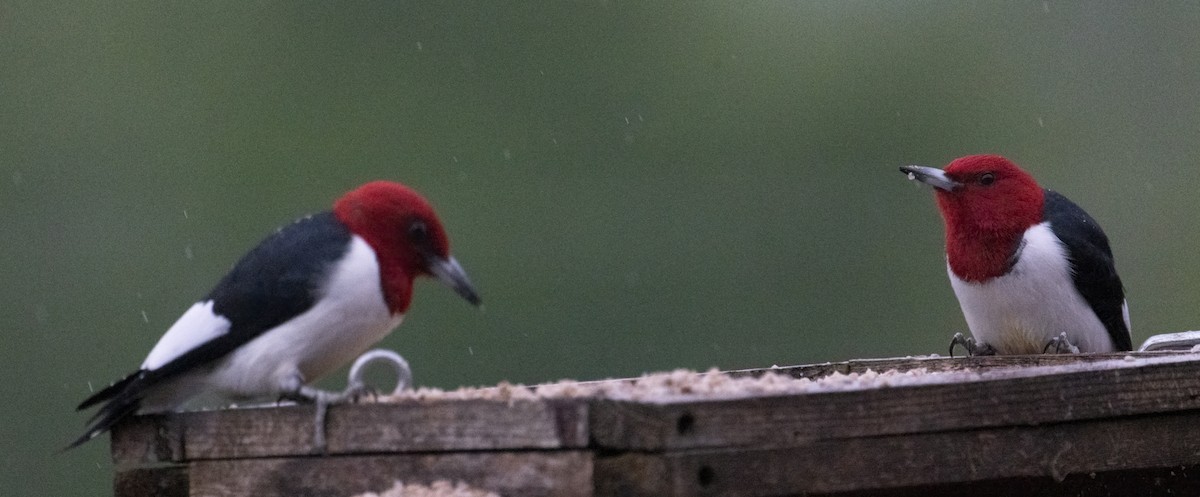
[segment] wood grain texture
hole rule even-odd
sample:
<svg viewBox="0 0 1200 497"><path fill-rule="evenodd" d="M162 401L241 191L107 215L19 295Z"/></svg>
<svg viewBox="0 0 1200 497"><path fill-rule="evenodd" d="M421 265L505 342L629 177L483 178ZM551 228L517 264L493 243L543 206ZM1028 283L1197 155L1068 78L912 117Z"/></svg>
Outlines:
<svg viewBox="0 0 1200 497"><path fill-rule="evenodd" d="M846 374L863 373L869 370L880 372L891 370L906 371L917 369L926 369L932 372L944 372L968 370L981 372L1017 368L1075 365L1132 358L1188 357L1195 354L1185 351L1155 351L1147 352L1018 355L1001 355L968 357L924 356L889 358L861 359L805 365L745 369L725 372L734 376L757 376L767 372L774 372L800 378L814 379L836 373Z"/></svg>
<svg viewBox="0 0 1200 497"><path fill-rule="evenodd" d="M988 380L878 388L864 390L734 399L644 403L621 401L596 401L591 405L592 439L599 447L610 450L659 451L712 447L743 447L766 448L797 446L817 440L1048 423L1169 412L1200 408L1200 361L1166 357L1137 363L1113 362L1019 369L1003 372Z"/></svg>
<svg viewBox="0 0 1200 497"><path fill-rule="evenodd" d="M162 466L151 468L138 468L126 470L118 470L114 477L113 493L115 497L188 497L189 487L187 468L182 466Z"/></svg>
<svg viewBox="0 0 1200 497"><path fill-rule="evenodd" d="M118 470L129 467L152 466L170 462L178 462L182 460L182 434L179 424L180 418L175 415L142 415L132 417L114 427L111 434L111 453L114 464Z"/></svg>
<svg viewBox="0 0 1200 497"><path fill-rule="evenodd" d="M1060 483L1048 477L1024 477L946 484L844 492L824 494L805 494L809 497L977 497L1061 497L1065 496L1080 497L1171 497L1200 495L1200 466L1178 467L1112 471L1070 475Z"/></svg>
<svg viewBox="0 0 1200 497"><path fill-rule="evenodd" d="M1179 471L1200 464L1200 430L1193 429L1200 421L1198 410L1169 415L1067 423L1060 425L1015 427L822 441L784 449L700 450L650 454L630 454L596 461L597 495L651 496L752 496L818 494L867 491L937 486L1017 478L1051 489L1073 475L1156 468ZM1183 478L1176 484L1182 488L1196 488L1196 483ZM640 467L660 468L654 476L635 470Z"/></svg>
<svg viewBox="0 0 1200 497"><path fill-rule="evenodd" d="M1162 353L1043 356L893 359L733 372L740 375L779 371L798 377L885 369L971 370L963 375L930 377L914 384L772 396L714 399L679 397L639 402L596 399L519 400L427 400L388 404L366 403L331 407L327 420L329 455L313 456L313 408L309 406L246 408L135 417L113 431L113 454L118 470L114 484L118 497L284 495L344 496L389 488L394 480L424 484L436 479L458 480L506 495L696 496L705 495L810 495L843 496L958 495L970 488L973 495L1055 495L1147 495L1170 492L1200 496L1200 405L1200 356Z"/></svg>
<svg viewBox="0 0 1200 497"><path fill-rule="evenodd" d="M512 401L461 400L394 404L365 404L334 406L329 409L326 424L329 454L390 452L549 449L582 448L588 444L587 404L582 401ZM152 462L312 455L316 451L313 444L314 410L313 406L284 406L267 408L247 408L179 413L167 416L139 416L114 431L113 453L118 465L134 465ZM176 426L166 430L168 421Z"/></svg>
<svg viewBox="0 0 1200 497"><path fill-rule="evenodd" d="M198 461L190 464L190 495L194 497L295 497L346 497L367 491L380 492L391 487L395 480L426 484L436 480L462 481L473 487L497 492L506 496L570 496L587 497L592 495L592 456L588 451L477 452L430 454L376 455L255 459L234 461Z"/></svg>

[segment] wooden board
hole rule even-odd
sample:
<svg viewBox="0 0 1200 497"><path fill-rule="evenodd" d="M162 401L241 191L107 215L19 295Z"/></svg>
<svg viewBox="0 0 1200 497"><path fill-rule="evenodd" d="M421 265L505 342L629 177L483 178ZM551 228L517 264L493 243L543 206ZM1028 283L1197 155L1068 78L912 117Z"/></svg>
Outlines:
<svg viewBox="0 0 1200 497"><path fill-rule="evenodd" d="M462 481L475 488L494 491L507 496L572 496L587 497L592 495L592 453L578 450L564 451L549 452L538 451L516 452L470 452L427 454L399 454L198 461L187 464L185 476L175 467L118 471L115 496L120 497L348 497L368 491L381 492L391 487L394 481L428 484L436 480Z"/></svg>
<svg viewBox="0 0 1200 497"><path fill-rule="evenodd" d="M881 488L830 493L766 494L775 497L788 495L810 497L1025 497L1127 497L1131 496L1146 497L1158 496L1171 497L1200 495L1200 466L1122 470L1070 475L1060 482L1048 477L1021 477L889 488ZM641 494L604 488L597 490L596 496L673 495L671 494ZM752 495L753 487L735 495Z"/></svg>
<svg viewBox="0 0 1200 497"><path fill-rule="evenodd" d="M1010 427L818 441L781 449L729 449L695 450L661 453L630 453L596 460L597 496L704 496L820 494L881 489L898 489L1017 478L1034 478L1025 482L1052 489L1070 476L1143 468L1188 468L1200 463L1200 410L1167 415L1078 422L1053 425ZM1179 488L1197 488L1200 484L1192 480L1177 482Z"/></svg>
<svg viewBox="0 0 1200 497"><path fill-rule="evenodd" d="M113 492L114 497L184 497L189 496L188 467L181 466L165 466L119 470L114 475Z"/></svg>
<svg viewBox="0 0 1200 497"><path fill-rule="evenodd" d="M959 495L971 488L971 495L1140 495L1171 492L1200 496L1200 417L1200 355L1172 353L884 359L732 372L736 375L758 375L773 371L806 378L838 373L897 370L960 371L957 375L916 376L918 384L735 398L672 397L653 401L574 399L501 401L479 400L433 400L334 406L327 419L328 455L313 456L313 408L309 406L234 409L135 417L114 429L115 491L119 497L338 495L385 490L397 478L409 483L461 479L474 486L511 495L691 496L728 495L810 495L841 496Z"/></svg>
<svg viewBox="0 0 1200 497"><path fill-rule="evenodd" d="M655 402L597 401L591 405L592 437L596 445L607 450L660 451L714 447L776 448L803 445L815 440L850 438L1047 423L1200 409L1200 361L1173 355L1136 362L1118 361L1082 363L1065 366L1022 368L1004 372L989 380L878 388L865 390L723 400L691 400Z"/></svg>
<svg viewBox="0 0 1200 497"><path fill-rule="evenodd" d="M588 441L587 404L582 401L530 401L441 400L384 404L366 404L335 406L329 408L327 422L328 455L391 452L551 449L586 448ZM167 462L258 457L304 456L313 454L314 408L310 406L286 406L282 407L232 409L137 417L113 431L113 455L118 467Z"/></svg>
<svg viewBox="0 0 1200 497"><path fill-rule="evenodd" d="M1152 352L1135 352L1072 354L1002 355L968 357L928 356L864 359L803 365L735 370L725 372L734 376L757 376L767 372L774 372L800 378L813 379L837 373L846 374L870 371L881 372L890 370L905 371L924 369L933 372L947 372L967 370L983 372L1019 368L1075 365L1116 360L1196 356L1187 351L1156 351Z"/></svg>

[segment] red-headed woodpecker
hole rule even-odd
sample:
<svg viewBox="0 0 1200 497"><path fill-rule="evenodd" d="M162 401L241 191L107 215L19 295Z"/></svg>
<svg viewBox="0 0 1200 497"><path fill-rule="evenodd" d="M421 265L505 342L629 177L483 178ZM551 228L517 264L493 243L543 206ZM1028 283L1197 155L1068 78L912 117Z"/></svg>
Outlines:
<svg viewBox="0 0 1200 497"><path fill-rule="evenodd" d="M944 222L949 277L974 340L957 336L951 346L962 343L971 354L1040 354L1048 349L1090 352L1128 351L1132 349L1128 310L1107 237L1093 218L1061 194L1041 188L1030 175L1007 159L994 155L975 155L956 159L943 170L918 166L904 166L899 169L913 179L934 187L938 206Z"/></svg>
<svg viewBox="0 0 1200 497"><path fill-rule="evenodd" d="M461 266L450 254L448 238L431 205L415 191L398 183L379 181L366 184L342 196L331 211L308 216L278 230L245 255L209 294L193 305L166 331L137 371L81 402L79 410L104 402L84 434L69 446L73 448L99 435L131 413L173 410L199 394L213 393L234 399L269 397L318 401L343 398L306 385L354 359L400 324L411 302L414 277L431 276L452 287L462 297L478 307L480 298Z"/></svg>

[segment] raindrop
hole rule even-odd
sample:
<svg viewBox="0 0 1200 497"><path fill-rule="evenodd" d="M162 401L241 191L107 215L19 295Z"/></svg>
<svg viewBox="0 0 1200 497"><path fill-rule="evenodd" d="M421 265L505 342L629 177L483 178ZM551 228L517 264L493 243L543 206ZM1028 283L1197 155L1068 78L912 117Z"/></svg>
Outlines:
<svg viewBox="0 0 1200 497"><path fill-rule="evenodd" d="M189 245L185 247L184 251L185 257L189 260L195 259L194 258L194 254L191 246Z"/></svg>
<svg viewBox="0 0 1200 497"><path fill-rule="evenodd" d="M422 42L417 41L415 44L417 51L421 51L423 50L423 46Z"/></svg>
<svg viewBox="0 0 1200 497"><path fill-rule="evenodd" d="M504 149L503 151L503 155L506 160L511 160L512 156L512 152L508 149Z"/></svg>
<svg viewBox="0 0 1200 497"><path fill-rule="evenodd" d="M87 384L89 391L94 393L94 388L91 382L87 380Z"/></svg>
<svg viewBox="0 0 1200 497"><path fill-rule="evenodd" d="M189 217L188 211L185 209L183 209L183 215L185 219L188 219Z"/></svg>
<svg viewBox="0 0 1200 497"><path fill-rule="evenodd" d="M142 318L145 323L149 323L148 315L147 314L145 310L142 310L141 313Z"/></svg>
<svg viewBox="0 0 1200 497"><path fill-rule="evenodd" d="M1038 117L1037 121L1039 126L1040 127L1044 128L1045 127L1043 118L1042 117Z"/></svg>
<svg viewBox="0 0 1200 497"><path fill-rule="evenodd" d="M468 349L469 355L474 355L473 348L474 347L468 346Z"/></svg>

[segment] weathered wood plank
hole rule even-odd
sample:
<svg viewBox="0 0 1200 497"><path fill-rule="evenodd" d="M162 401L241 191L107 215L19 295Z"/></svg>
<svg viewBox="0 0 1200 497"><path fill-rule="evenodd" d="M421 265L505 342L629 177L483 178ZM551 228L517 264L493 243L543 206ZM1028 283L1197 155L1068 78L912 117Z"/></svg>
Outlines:
<svg viewBox="0 0 1200 497"><path fill-rule="evenodd" d="M387 451L391 452L546 449L583 448L588 445L588 430L587 405L585 401L544 401L522 400L510 402L478 400L393 404L367 404L347 406L335 412L331 408L329 421L330 449L339 453Z"/></svg>
<svg viewBox="0 0 1200 497"><path fill-rule="evenodd" d="M1003 369L1071 365L1124 359L1130 357L1140 359L1196 355L1186 351L1171 351L1070 354L1004 355L968 357L924 356L851 360L816 364L733 370L725 373L735 376L757 376L767 372L786 374L798 378L814 379L836 373L846 374L870 371L881 372L890 370L905 371L923 368L933 372L944 372L968 370L983 372Z"/></svg>
<svg viewBox="0 0 1200 497"><path fill-rule="evenodd" d="M587 404L583 401L521 401L450 400L380 404L367 403L330 407L327 419L328 454L393 452L546 449L582 448L588 444ZM137 465L151 462L258 457L301 456L313 454L314 407L310 406L284 406L267 408L247 408L179 413L166 416L140 416L113 432L114 458L119 465ZM166 429L167 423L175 423L174 427Z"/></svg>
<svg viewBox="0 0 1200 497"><path fill-rule="evenodd" d="M395 480L426 484L439 479L465 482L472 487L494 491L507 496L573 496L586 497L592 495L592 454L586 451L563 451L486 452L469 452L434 454L369 455L253 459L230 461L198 461L190 463L190 495L198 497L345 497L368 491L379 492L391 487Z"/></svg>
<svg viewBox="0 0 1200 497"><path fill-rule="evenodd" d="M1200 410L1167 415L1065 423L1054 425L1012 427L836 440L815 441L786 449L698 450L662 453L636 453L597 459L595 469L597 496L752 496L862 492L855 495L873 495L868 490L895 489L890 495L909 495L899 490L908 487L955 484L1011 478L1034 478L1027 482L1051 489L1070 476L1148 468L1186 468L1200 464L1200 431L1193 428L1200 423ZM1179 489L1197 488L1196 481L1175 483ZM1103 487L1093 495L1105 495ZM650 473L639 468L655 468Z"/></svg>
<svg viewBox="0 0 1200 497"><path fill-rule="evenodd" d="M658 451L708 447L745 447L766 448L796 446L816 440L1047 423L1200 409L1200 362L1186 357L1164 357L1131 363L1120 361L1039 368L1023 368L999 373L991 380L943 383L849 391L725 400L692 400L640 403L621 401L594 401L590 410L592 438L599 447L612 450Z"/></svg>
<svg viewBox="0 0 1200 497"><path fill-rule="evenodd" d="M152 468L139 468L117 471L114 477L114 484L113 491L115 497L189 497L189 484L187 468L183 466L161 466Z"/></svg>
<svg viewBox="0 0 1200 497"><path fill-rule="evenodd" d="M118 469L133 466L153 466L166 462L180 462L183 456L181 432L177 417L173 415L143 415L129 418L113 428L111 436L111 456Z"/></svg>
<svg viewBox="0 0 1200 497"><path fill-rule="evenodd" d="M509 495L590 495L594 488L599 495L877 495L953 495L965 487L1049 495L1068 489L1080 495L1118 495L1135 488L1124 479L1166 474L1152 481L1161 489L1184 492L1200 486L1168 471L1200 466L1200 431L1190 432L1200 421L1200 363L1196 357L1157 353L1129 361L1101 355L859 361L773 370L803 377L850 371L925 368L942 372L968 368L986 373L938 377L916 385L718 400L678 397L656 402L573 399L500 401L446 400L336 406L328 411L329 456L312 457L312 406L236 409L136 417L113 430L113 456L119 469L113 486L118 496L345 495L388 488L394 478L416 483L448 478ZM734 374L761 374L764 370L745 370Z"/></svg>
<svg viewBox="0 0 1200 497"><path fill-rule="evenodd" d="M827 494L807 494L806 497L1008 497L1016 496L1025 497L1133 497L1171 497L1200 495L1200 466L1179 467L1112 471L1071 475L1059 483L1048 477L1027 477L888 489L878 489Z"/></svg>

